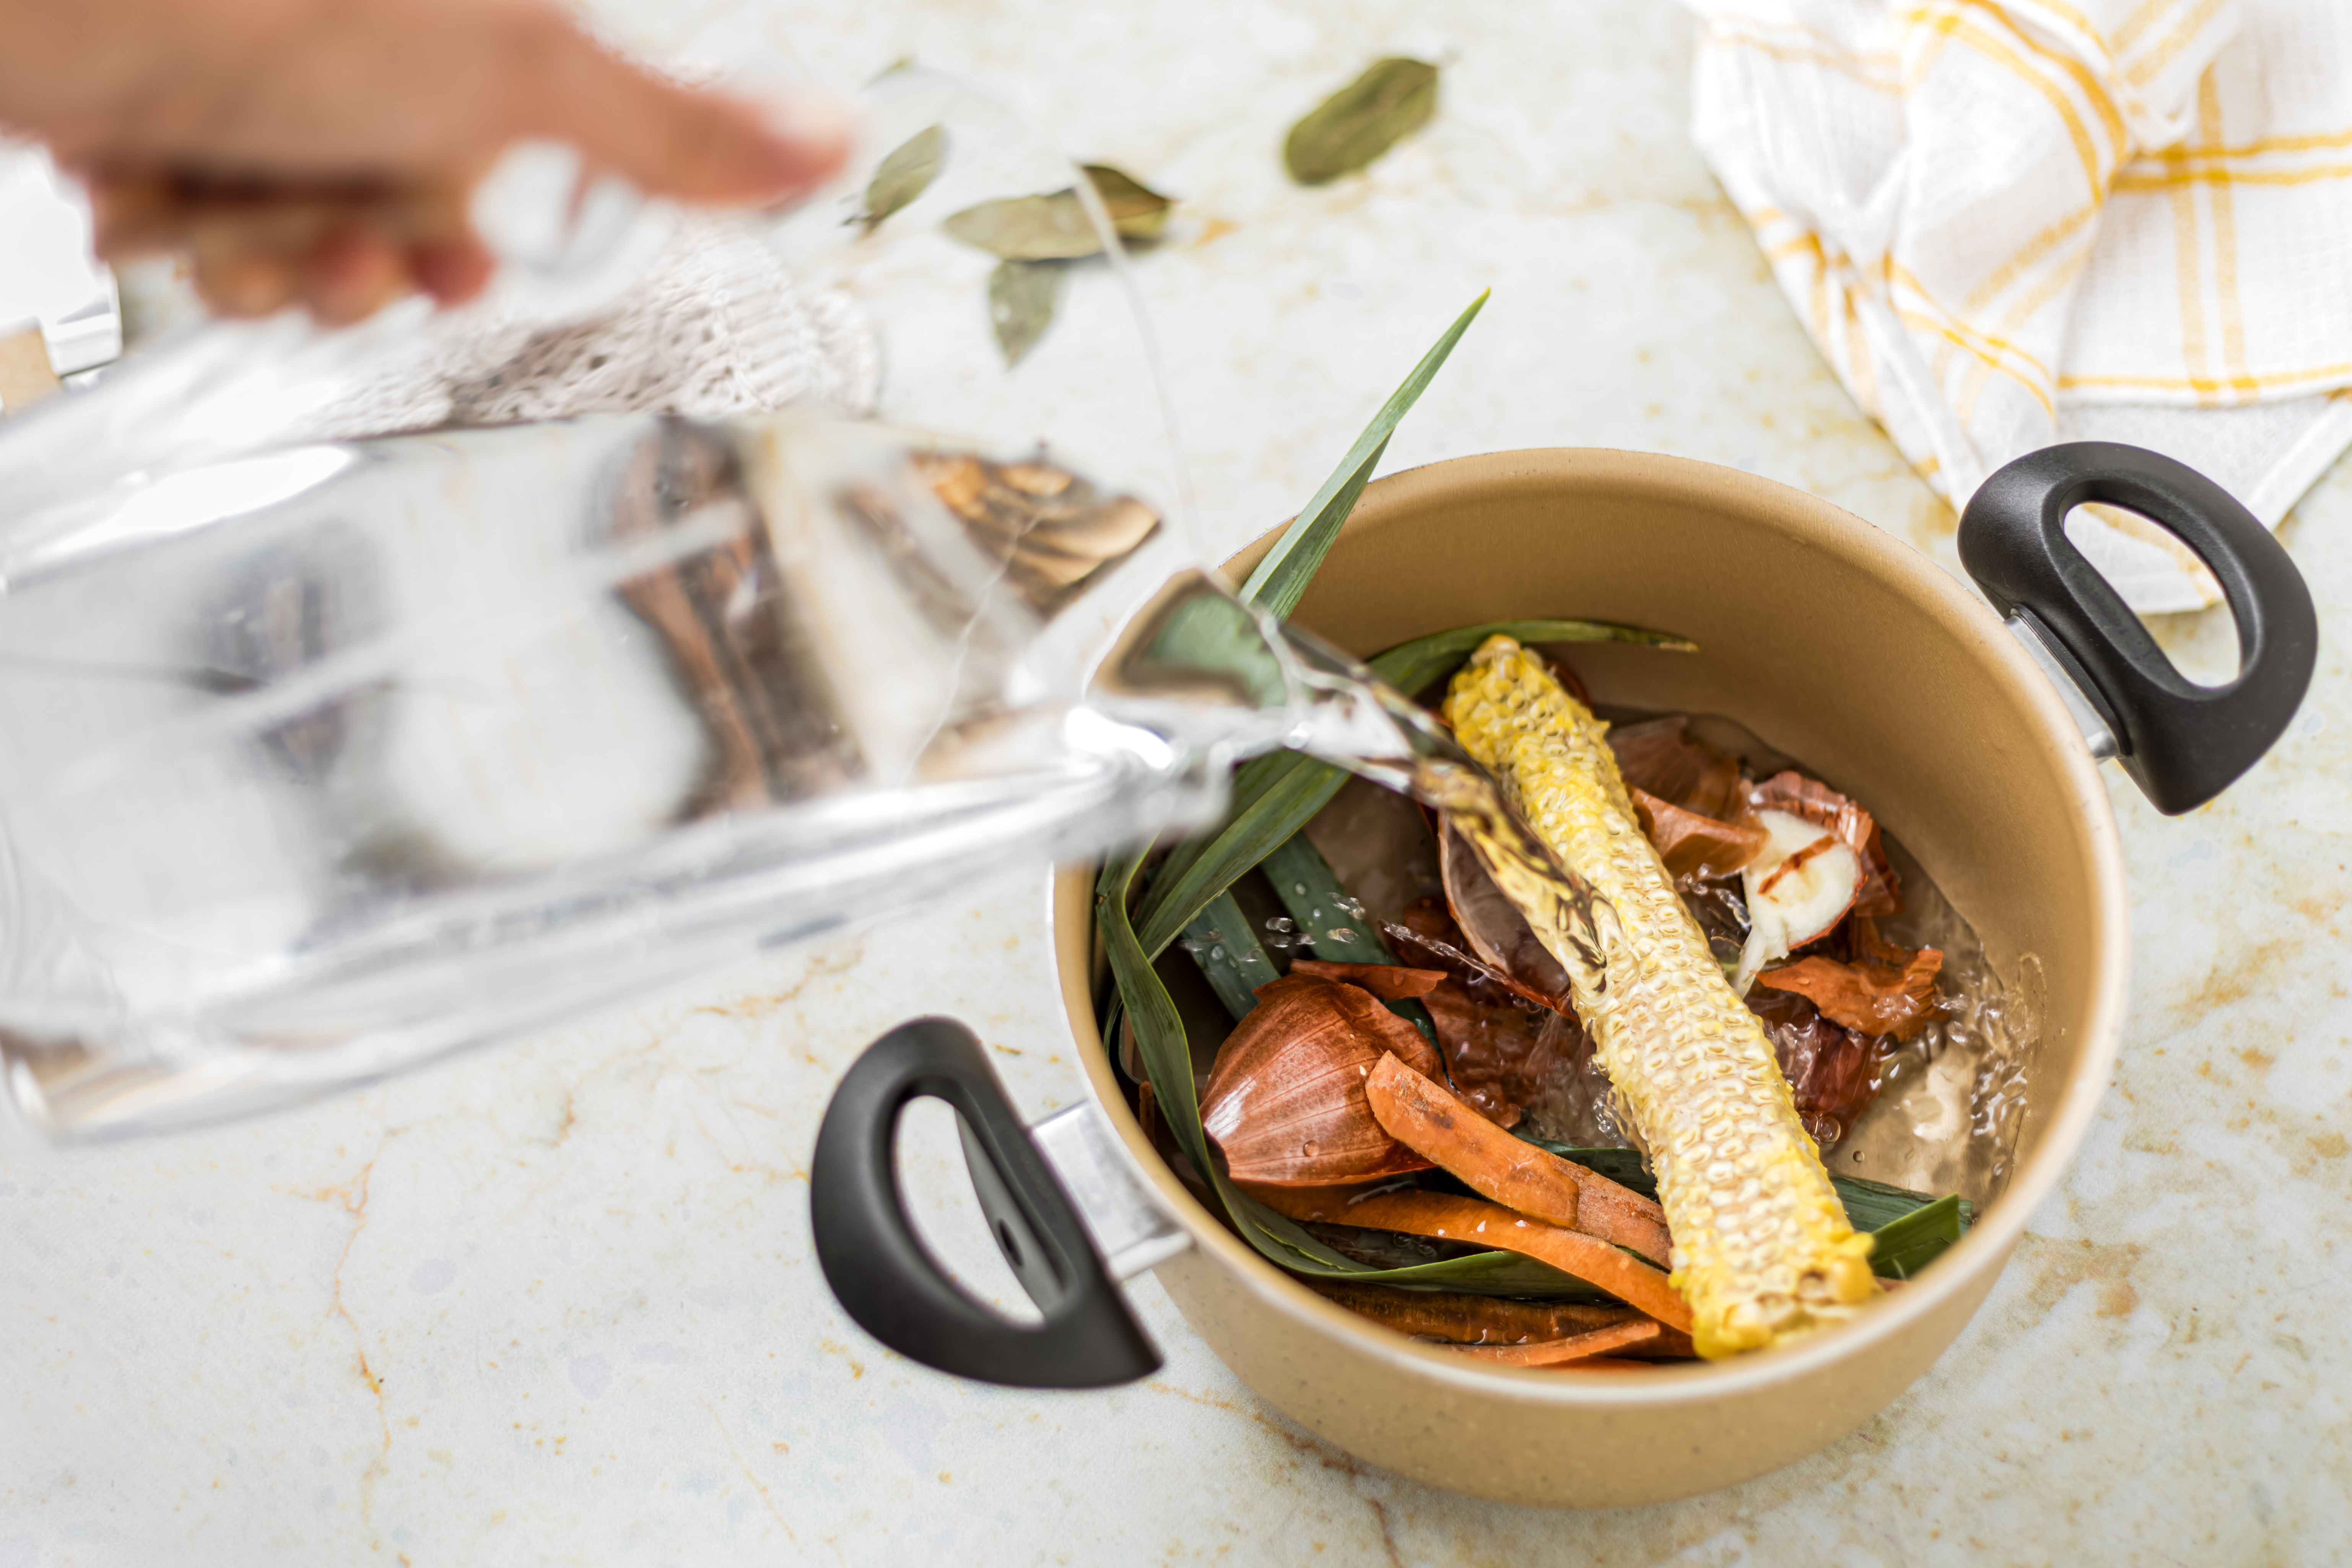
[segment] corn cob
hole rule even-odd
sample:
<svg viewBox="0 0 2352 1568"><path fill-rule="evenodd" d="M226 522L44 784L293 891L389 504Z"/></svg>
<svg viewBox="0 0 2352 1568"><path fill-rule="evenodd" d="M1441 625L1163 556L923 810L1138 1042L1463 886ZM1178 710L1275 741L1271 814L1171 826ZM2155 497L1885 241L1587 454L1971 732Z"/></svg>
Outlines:
<svg viewBox="0 0 2352 1568"><path fill-rule="evenodd" d="M1452 683L1444 711L1463 746L1501 783L1507 800L1558 858L1609 902L1615 918L1600 921L1601 967L1559 952L1601 1067L1651 1158L1672 1237L1672 1284L1692 1309L1697 1353L1715 1358L1773 1345L1848 1316L1877 1290L1867 1260L1872 1240L1851 1227L1759 1020L1734 994L1637 821L1600 721L1567 693L1538 659L1499 635L1488 640ZM1538 922L1549 947L1559 938Z"/></svg>

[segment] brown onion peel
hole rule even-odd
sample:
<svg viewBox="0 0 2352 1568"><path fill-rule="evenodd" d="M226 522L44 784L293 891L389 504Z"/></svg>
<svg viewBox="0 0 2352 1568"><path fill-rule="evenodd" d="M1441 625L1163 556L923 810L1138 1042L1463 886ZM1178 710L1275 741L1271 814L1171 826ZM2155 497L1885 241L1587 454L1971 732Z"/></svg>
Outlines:
<svg viewBox="0 0 2352 1568"><path fill-rule="evenodd" d="M1467 942L1441 900L1421 899L1405 908L1401 922L1382 922L1381 930L1393 950L1422 967L1444 971L1448 979L1422 999L1433 1021L1451 1086L1483 1116L1504 1129L1518 1123L1528 1104L1546 1094L1564 1066L1573 1065L1582 1047L1581 1025L1570 1014L1560 1014L1526 997L1464 950Z"/></svg>
<svg viewBox="0 0 2352 1568"><path fill-rule="evenodd" d="M1633 785L1628 789L1642 827L1673 877L1722 878L1747 867L1764 847L1768 836L1754 825L1718 820L1685 808Z"/></svg>
<svg viewBox="0 0 2352 1568"><path fill-rule="evenodd" d="M1385 1002L1423 998L1449 977L1444 970L1408 967L1399 964L1362 963L1336 963L1297 958L1291 963L1290 973L1355 985Z"/></svg>
<svg viewBox="0 0 2352 1568"><path fill-rule="evenodd" d="M1292 974L1259 988L1259 1005L1238 1023L1219 1051L1201 1101L1203 1130L1224 1154L1232 1181L1265 1185L1322 1185L1361 1181L1429 1168L1429 1163L1392 1139L1375 1120L1364 1097L1363 1082L1383 1056L1392 1053L1433 1072L1442 1070L1434 1050L1420 1033L1362 988L1307 974Z"/></svg>
<svg viewBox="0 0 2352 1568"><path fill-rule="evenodd" d="M1850 963L1822 956L1811 956L1759 973L1756 984L1774 990L1801 994L1834 1023L1865 1035L1906 1040L1916 1035L1938 1012L1935 984L1944 957L1938 949L1921 949L1910 953L1900 966L1880 963Z"/></svg>
<svg viewBox="0 0 2352 1568"><path fill-rule="evenodd" d="M1749 992L1747 1004L1764 1024L1779 1065L1789 1082L1801 1121L1824 1151L1832 1148L1875 1098L1880 1088L1884 1041L1826 1018L1809 1000L1799 994L1759 987Z"/></svg>
<svg viewBox="0 0 2352 1568"><path fill-rule="evenodd" d="M1677 716L1612 727L1608 739L1623 783L1677 807L1709 818L1728 821L1738 815L1741 803L1741 773L1738 760L1686 735L1687 716Z"/></svg>
<svg viewBox="0 0 2352 1568"><path fill-rule="evenodd" d="M1458 831L1447 823L1439 837L1441 875L1448 908L1481 965L1520 994L1552 1010L1573 1016L1568 972L1544 946L1522 914L1487 874Z"/></svg>

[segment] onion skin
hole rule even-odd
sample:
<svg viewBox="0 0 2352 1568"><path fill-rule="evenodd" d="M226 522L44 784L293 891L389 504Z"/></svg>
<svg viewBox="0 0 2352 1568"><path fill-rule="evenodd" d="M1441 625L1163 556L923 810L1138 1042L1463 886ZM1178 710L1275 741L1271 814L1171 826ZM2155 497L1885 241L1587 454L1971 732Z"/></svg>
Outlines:
<svg viewBox="0 0 2352 1568"><path fill-rule="evenodd" d="M1259 1005L1238 1024L1219 1051L1201 1103L1203 1128L1225 1155L1232 1180L1271 1186L1325 1186L1360 1182L1427 1169L1432 1163L1392 1138L1375 1119L1362 1087L1373 1068L1391 1052L1432 1076L1443 1071L1435 1050L1418 1031L1361 987L1296 973L1258 989Z"/></svg>
<svg viewBox="0 0 2352 1568"><path fill-rule="evenodd" d="M1675 877L1720 878L1745 868L1765 848L1768 834L1752 824L1721 821L1682 807L1635 787L1628 786L1639 822L1669 871Z"/></svg>
<svg viewBox="0 0 2352 1568"><path fill-rule="evenodd" d="M1506 1129L1518 1123L1528 1104L1544 1096L1559 1072L1570 1068L1588 1048L1573 1014L1554 1011L1528 996L1468 953L1466 939L1442 901L1423 898L1404 910L1402 923L1382 922L1381 930L1393 949L1409 962L1446 972L1447 980L1421 998L1433 1021L1453 1086L1482 1116Z"/></svg>
<svg viewBox="0 0 2352 1568"><path fill-rule="evenodd" d="M1864 1034L1908 1040L1937 1015L1935 984L1944 955L1937 949L1921 949L1899 966L1878 963L1849 963L1813 955L1759 973L1759 985L1803 995L1832 1022Z"/></svg>

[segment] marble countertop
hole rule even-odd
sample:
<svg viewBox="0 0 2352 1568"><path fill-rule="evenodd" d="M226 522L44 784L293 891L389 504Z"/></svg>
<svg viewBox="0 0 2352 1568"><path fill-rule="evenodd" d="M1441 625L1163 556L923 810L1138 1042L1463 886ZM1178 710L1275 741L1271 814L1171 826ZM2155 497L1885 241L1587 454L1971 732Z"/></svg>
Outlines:
<svg viewBox="0 0 2352 1568"><path fill-rule="evenodd" d="M1350 1460L1265 1408L1201 1347L1148 1278L1131 1294L1168 1358L1159 1376L1110 1394L1045 1394L966 1386L880 1351L836 1310L810 1257L803 1169L831 1082L868 1039L911 1014L950 1012L977 1028L1031 1116L1078 1092L1049 971L1042 872L314 1110L212 1133L100 1150L0 1152L0 1567L184 1563L2248 1563L2322 1558L2350 1535L2352 1184L2343 782L2352 772L2352 473L2339 465L2283 527L2327 624L2318 685L2289 740L2220 804L2167 821L2112 777L2128 858L2136 956L2125 1050L2091 1139L1973 1324L1919 1384L1853 1436L1782 1473L1682 1504L1587 1515L1495 1506L1426 1489ZM1475 450L1566 443L1664 450L1738 466L1824 495L1951 563L1953 520L1835 384L1685 137L1690 20L1672 5L1202 0L1088 7L1005 0L887 0L820 18L768 0L606 8L620 37L673 57L789 61L831 80L860 80L905 54L998 86L1076 147L1183 196L1186 232L1136 269L1163 332L1206 531L1230 547L1295 509L1426 342L1481 288L1494 301L1393 444L1391 468ZM1448 61L1441 117L1365 178L1305 193L1283 180L1276 152L1287 122L1370 58L1399 51ZM944 1110L914 1126L910 1179L947 1251L982 1291L1012 1289L975 1235ZM2162 633L2192 669L2226 667L2231 636L2212 616L2176 618Z"/></svg>

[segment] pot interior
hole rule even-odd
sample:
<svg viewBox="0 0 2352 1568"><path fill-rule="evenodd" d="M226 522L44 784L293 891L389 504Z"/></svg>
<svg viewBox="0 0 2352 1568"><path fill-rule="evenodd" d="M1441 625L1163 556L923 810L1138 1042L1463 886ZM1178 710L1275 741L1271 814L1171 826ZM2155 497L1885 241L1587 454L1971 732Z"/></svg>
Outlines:
<svg viewBox="0 0 2352 1568"><path fill-rule="evenodd" d="M1974 927L2001 977L2038 994L2042 1028L2027 1070L2025 1115L2004 1194L1979 1213L1975 1232L1903 1297L1934 1296L1979 1258L1995 1268L2079 1141L2105 1079L2126 962L2120 865L2105 788L2054 693L1974 594L1906 544L1816 499L1739 472L1681 459L1601 451L1547 450L1459 459L1388 478L1369 489L1293 618L1360 658L1425 634L1477 623L1538 616L1595 618L1677 633L1701 644L1696 655L1616 644L1579 645L1571 660L1600 706L1727 716L1870 808ZM1064 952L1091 923L1090 910L1063 897ZM1236 582L1275 537L1270 534L1227 565ZM1097 1049L1086 1052L1099 1093L1117 1092Z"/></svg>

